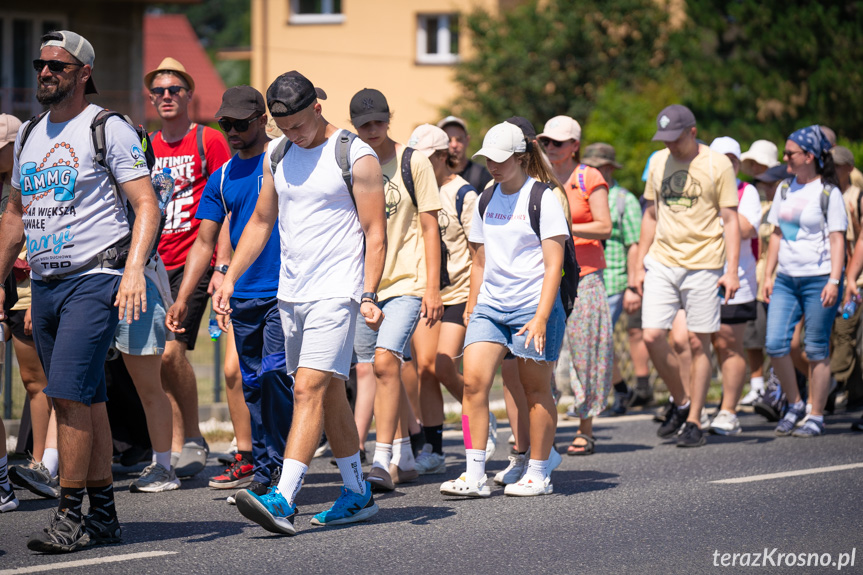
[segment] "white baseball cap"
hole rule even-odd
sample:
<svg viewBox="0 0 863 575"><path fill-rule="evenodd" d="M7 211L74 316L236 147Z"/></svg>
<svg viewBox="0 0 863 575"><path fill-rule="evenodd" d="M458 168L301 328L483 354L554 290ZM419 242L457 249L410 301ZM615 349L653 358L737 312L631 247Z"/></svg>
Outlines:
<svg viewBox="0 0 863 575"><path fill-rule="evenodd" d="M409 146L429 157L439 150L448 150L448 143L449 139L446 133L439 127L427 123L417 127L410 136L408 143Z"/></svg>
<svg viewBox="0 0 863 575"><path fill-rule="evenodd" d="M548 138L552 140L563 142L571 140L581 141L581 128L579 123L574 119L565 115L561 115L552 118L545 124L543 132L537 135L538 138Z"/></svg>
<svg viewBox="0 0 863 575"><path fill-rule="evenodd" d="M719 153L732 155L740 161L741 155L741 149L739 143L731 137L718 137L709 145L710 149Z"/></svg>
<svg viewBox="0 0 863 575"><path fill-rule="evenodd" d="M744 171L749 171L750 164L759 164L768 168L772 168L779 165L778 154L778 148L773 142L766 140L755 140L747 151L740 156Z"/></svg>
<svg viewBox="0 0 863 575"><path fill-rule="evenodd" d="M525 137L520 128L516 125L505 122L494 126L485 134L482 148L472 157L482 156L498 163L504 162L515 153L522 153L526 151L527 147Z"/></svg>

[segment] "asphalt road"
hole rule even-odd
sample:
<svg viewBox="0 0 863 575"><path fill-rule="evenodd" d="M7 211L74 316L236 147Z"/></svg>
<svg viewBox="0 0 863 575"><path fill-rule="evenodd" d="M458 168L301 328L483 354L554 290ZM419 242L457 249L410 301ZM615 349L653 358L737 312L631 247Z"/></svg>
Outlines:
<svg viewBox="0 0 863 575"><path fill-rule="evenodd" d="M20 510L0 515L0 574L34 572L74 574L287 573L460 573L708 573L712 572L817 573L840 572L863 573L863 435L848 429L860 412L829 417L826 436L815 439L776 438L771 424L752 414L741 416L744 434L731 438L711 436L706 447L685 450L655 437L656 424L643 415L597 421L597 453L587 457L567 457L553 475L554 495L534 498L506 498L498 487L487 501L444 498L437 492L441 480L461 474L464 464L459 432L449 432L445 445L449 463L447 475L421 477L419 481L377 499L382 511L369 523L332 528L311 527L311 515L329 506L338 493L341 479L326 458L314 460L299 498L298 534L291 538L274 536L248 521L224 501L226 493L206 488L207 477L221 470L214 458L205 473L184 483L181 490L162 494L129 494L131 474L117 470L117 504L124 531L122 545L82 550L72 555L46 556L30 553L25 546L28 535L46 525L55 503L19 490ZM501 448L487 467L492 474L506 466L508 428L500 426ZM556 438L562 449L575 431L572 423L562 421ZM752 476L781 474L753 482ZM794 476L780 475L799 470L807 473ZM740 483L715 483L736 478Z"/></svg>

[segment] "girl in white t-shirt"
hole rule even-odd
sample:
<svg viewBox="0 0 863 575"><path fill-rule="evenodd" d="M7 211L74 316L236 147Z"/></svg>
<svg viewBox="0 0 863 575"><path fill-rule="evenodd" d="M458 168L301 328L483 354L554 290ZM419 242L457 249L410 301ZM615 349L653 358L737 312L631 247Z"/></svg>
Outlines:
<svg viewBox="0 0 863 575"><path fill-rule="evenodd" d="M775 225L769 244L764 282L765 299L769 304L767 322L766 351L788 401L788 410L777 426L775 434L808 437L821 435L824 429L823 414L830 385L829 340L839 301L838 294L842 283L847 217L828 141L818 125L795 131L786 142L784 155L793 178L781 182L769 213L768 222ZM792 334L802 315L805 319L804 349L809 360L809 396L811 411L803 425L795 429L796 424L805 416L806 407L798 390L794 369L789 353ZM773 273L778 263L778 272L774 281Z"/></svg>
<svg viewBox="0 0 863 575"><path fill-rule="evenodd" d="M458 478L441 484L441 494L487 498L490 494L485 472L489 393L497 369L508 351L516 356L520 380L528 401L533 454L523 478L505 488L505 494L517 496L543 495L554 491L549 476L549 458L558 417L550 385L553 363L557 358L564 334L565 316L559 293L565 241L572 241L562 208L549 188L540 195L539 235L532 228L529 215L531 191L536 182L557 182L537 146L528 142L520 128L503 122L490 129L477 156L484 156L496 185L487 189L476 203L469 239L477 248L471 271L470 293L465 314L468 324L465 339L464 365L463 429L468 469Z"/></svg>

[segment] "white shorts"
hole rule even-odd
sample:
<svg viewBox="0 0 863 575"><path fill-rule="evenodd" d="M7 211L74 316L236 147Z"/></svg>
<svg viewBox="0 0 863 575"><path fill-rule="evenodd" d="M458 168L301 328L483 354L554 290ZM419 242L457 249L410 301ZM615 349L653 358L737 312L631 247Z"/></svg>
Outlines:
<svg viewBox="0 0 863 575"><path fill-rule="evenodd" d="M311 302L291 303L279 300L278 304L280 316L285 337L286 363L287 374L293 375L301 367L331 373L339 379L348 380L351 363L355 333L356 319L359 309L359 302L345 298L334 298Z"/></svg>
<svg viewBox="0 0 863 575"><path fill-rule="evenodd" d="M694 333L714 333L719 331L721 302L718 292L717 282L722 274L722 269L690 270L683 268L666 266L647 255L644 261L646 273L642 306L642 329L671 329L674 318L678 310L683 308L686 314L687 326L688 330Z"/></svg>

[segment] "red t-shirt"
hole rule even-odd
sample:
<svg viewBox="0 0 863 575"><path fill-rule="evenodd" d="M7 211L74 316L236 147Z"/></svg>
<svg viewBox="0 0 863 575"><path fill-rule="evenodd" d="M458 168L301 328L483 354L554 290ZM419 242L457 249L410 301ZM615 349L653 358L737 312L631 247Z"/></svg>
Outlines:
<svg viewBox="0 0 863 575"><path fill-rule="evenodd" d="M589 197L598 187L608 187L601 173L595 168L581 164L575 169L564 186L570 204L571 218L571 223L588 223L594 221L589 203ZM606 268L603 246L599 240L581 238L573 236L576 254L581 271L580 277Z"/></svg>
<svg viewBox="0 0 863 575"><path fill-rule="evenodd" d="M187 255L196 238L200 222L194 217L207 180L203 176L197 141L197 126L193 126L182 140L170 144L165 142L160 131L150 134L156 158L156 163L152 173L162 172L163 167L169 167L175 182L175 194L166 209L166 221L158 247L158 251L164 262L166 269L175 269L185 265ZM221 133L208 127L204 127L203 138L204 153L209 174L213 173L231 158L227 143Z"/></svg>

